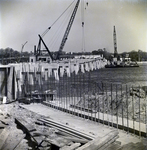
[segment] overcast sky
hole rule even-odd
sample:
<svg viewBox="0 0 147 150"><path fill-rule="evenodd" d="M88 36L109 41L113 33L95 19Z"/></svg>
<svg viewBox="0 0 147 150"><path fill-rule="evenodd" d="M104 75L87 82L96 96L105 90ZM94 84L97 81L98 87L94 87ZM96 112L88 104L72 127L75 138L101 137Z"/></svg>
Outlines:
<svg viewBox="0 0 147 150"><path fill-rule="evenodd" d="M85 40L85 51L90 51L99 49L106 48L107 51L112 52L114 51L113 44L113 26L115 25L116 28L118 53L126 51L137 50L139 49L147 52L147 0L81 0L75 19L64 48L64 51L68 52L72 51L83 51L82 41ZM24 51L33 51L34 45L38 45L38 34L42 34L46 29L54 23L54 22L62 13L72 2L74 0L0 0L0 48L4 48L9 47L19 51L21 50L21 46L27 41L29 42L24 46ZM50 31L44 36L44 40L48 47L49 47L50 51L54 51L58 50L64 33L69 19L66 22L66 17L70 15L70 8L52 27ZM84 28L82 28L81 22L84 14ZM72 8L75 6L76 0L71 7Z"/></svg>

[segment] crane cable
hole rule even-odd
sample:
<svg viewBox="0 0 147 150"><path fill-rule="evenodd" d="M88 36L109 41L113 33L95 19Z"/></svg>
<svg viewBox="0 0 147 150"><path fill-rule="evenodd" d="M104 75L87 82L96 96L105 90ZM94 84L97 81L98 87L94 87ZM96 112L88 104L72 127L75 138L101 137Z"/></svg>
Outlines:
<svg viewBox="0 0 147 150"><path fill-rule="evenodd" d="M51 42L50 47L54 48L52 47L57 44L54 43L57 43L58 39L60 39L63 33L63 28L66 24L67 23L66 20L68 20L70 17L73 10L70 10L70 13L66 15L64 19L60 24L60 26L52 38L50 44Z"/></svg>
<svg viewBox="0 0 147 150"><path fill-rule="evenodd" d="M42 37L44 37L51 28L61 17L69 8L74 2L75 0L63 11L63 12L53 23L52 25L45 30L41 36Z"/></svg>

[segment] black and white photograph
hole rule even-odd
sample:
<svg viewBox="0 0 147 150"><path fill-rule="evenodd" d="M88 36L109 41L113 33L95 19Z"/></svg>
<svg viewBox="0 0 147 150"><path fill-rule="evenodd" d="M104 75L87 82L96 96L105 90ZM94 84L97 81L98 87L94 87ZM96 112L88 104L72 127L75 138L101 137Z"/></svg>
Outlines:
<svg viewBox="0 0 147 150"><path fill-rule="evenodd" d="M0 150L147 150L147 0L0 0Z"/></svg>

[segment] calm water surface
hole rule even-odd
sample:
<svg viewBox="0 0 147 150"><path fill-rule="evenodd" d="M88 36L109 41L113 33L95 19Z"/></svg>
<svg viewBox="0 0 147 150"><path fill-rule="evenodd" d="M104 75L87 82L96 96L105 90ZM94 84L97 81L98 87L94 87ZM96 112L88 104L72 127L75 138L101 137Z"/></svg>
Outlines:
<svg viewBox="0 0 147 150"><path fill-rule="evenodd" d="M139 67L125 68L104 68L97 71L93 74L93 77L97 79L98 81L115 83L125 84L136 85L147 85L147 64L139 64Z"/></svg>

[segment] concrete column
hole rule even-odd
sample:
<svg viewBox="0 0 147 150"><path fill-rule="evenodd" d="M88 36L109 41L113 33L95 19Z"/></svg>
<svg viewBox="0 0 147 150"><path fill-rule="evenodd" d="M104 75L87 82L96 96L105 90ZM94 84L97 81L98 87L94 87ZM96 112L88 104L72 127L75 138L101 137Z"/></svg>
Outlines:
<svg viewBox="0 0 147 150"><path fill-rule="evenodd" d="M7 68L7 73L6 71L7 76L6 74L7 78L7 96L11 101L14 97L15 98L14 92L15 90L14 76L14 67L12 66L9 68Z"/></svg>

